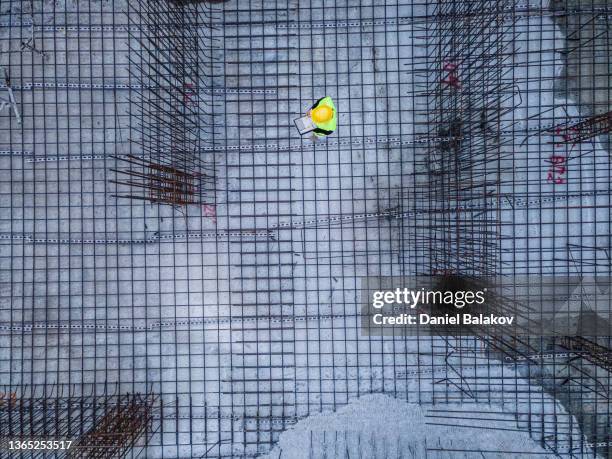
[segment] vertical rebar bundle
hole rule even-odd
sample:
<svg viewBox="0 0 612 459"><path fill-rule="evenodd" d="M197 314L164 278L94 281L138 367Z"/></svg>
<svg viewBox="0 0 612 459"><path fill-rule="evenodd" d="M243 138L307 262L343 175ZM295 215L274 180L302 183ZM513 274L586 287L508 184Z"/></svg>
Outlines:
<svg viewBox="0 0 612 459"><path fill-rule="evenodd" d="M173 2L165 0L151 2L131 2L129 13L137 18L138 30L131 32L131 42L130 71L139 88L132 101L131 119L138 121L130 127L139 139L132 139L134 145L142 148L143 156L116 157L119 163L125 163L127 168L113 171L120 175L129 176L130 180L114 179L113 184L127 187L133 191L123 192L119 188L114 196L145 200L156 203L183 206L189 204L206 204L214 201L214 168L206 162L205 155L201 148L202 138L206 133L210 114L205 112L209 107L206 97L207 68L201 54L207 52L201 42L207 40L206 27L198 22L206 15L204 6L199 6L190 2Z"/></svg>
<svg viewBox="0 0 612 459"><path fill-rule="evenodd" d="M509 7L509 2L499 1L459 2L443 1L434 5L427 31L428 36L426 89L419 94L427 108L421 115L425 128L423 134L428 140L428 146L417 152L417 161L421 166L414 198L418 210L424 214L423 234L428 266L422 266L422 272L450 275L457 274L468 277L494 276L497 272L500 239L498 223L499 193L501 175L505 169L503 146L500 124L505 102L513 96L512 69L509 61L513 21L501 12Z"/></svg>

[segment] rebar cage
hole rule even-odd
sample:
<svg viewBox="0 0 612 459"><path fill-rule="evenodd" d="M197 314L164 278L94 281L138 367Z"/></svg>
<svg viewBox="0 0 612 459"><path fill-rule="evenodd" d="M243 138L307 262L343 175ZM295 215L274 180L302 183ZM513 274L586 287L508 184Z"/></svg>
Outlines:
<svg viewBox="0 0 612 459"><path fill-rule="evenodd" d="M451 417L455 426L527 433L548 453L566 457L610 457L610 307L603 281L610 276L610 7L605 1L417 0L229 0L225 2L6 0L0 11L0 64L7 73L0 98L0 439L74 438L73 457L252 457L269 452L284 431L311 414L338 409L364 394L381 393L432 408L433 425ZM495 308L536 316L550 297L523 294L525 277L568 290L545 320L582 312L581 333L558 338L535 336L520 328L510 335L446 336L366 336L361 330L360 288L365 277L446 275L468 284L487 278L509 278ZM324 95L332 96L339 111L335 134L316 141L298 136L293 121ZM521 445L477 450L468 442L440 438L417 448L398 441L398 454L371 453L371 457L417 457L421 454L519 454ZM338 431L311 442L310 457L324 457L338 441ZM8 452L3 442L0 457L45 457L45 452ZM587 332L596 321L604 332Z"/></svg>

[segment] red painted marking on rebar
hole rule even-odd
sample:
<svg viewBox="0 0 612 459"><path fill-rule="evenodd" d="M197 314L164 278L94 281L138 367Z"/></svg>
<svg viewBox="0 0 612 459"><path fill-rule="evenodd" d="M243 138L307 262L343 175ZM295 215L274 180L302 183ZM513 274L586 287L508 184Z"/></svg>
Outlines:
<svg viewBox="0 0 612 459"><path fill-rule="evenodd" d="M205 204L202 206L203 212L203 216L206 217L211 217L212 221L215 223L217 222L216 211L216 206L214 205L209 204Z"/></svg>
<svg viewBox="0 0 612 459"><path fill-rule="evenodd" d="M566 165L566 157L558 155L550 155L549 160L551 165L548 170L547 179L548 183L561 184L566 183L565 178L565 174L567 170Z"/></svg>
<svg viewBox="0 0 612 459"><path fill-rule="evenodd" d="M461 86L457 71L458 65L452 62L446 62L442 70L448 72L447 76L442 79L442 83L444 83L452 87L459 89Z"/></svg>

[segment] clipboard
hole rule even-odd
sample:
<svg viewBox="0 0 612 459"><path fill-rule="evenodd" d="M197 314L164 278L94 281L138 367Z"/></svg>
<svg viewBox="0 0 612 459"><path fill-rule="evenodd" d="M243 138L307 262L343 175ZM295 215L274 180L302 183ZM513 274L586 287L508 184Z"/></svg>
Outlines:
<svg viewBox="0 0 612 459"><path fill-rule="evenodd" d="M303 135L313 131L316 129L316 126L310 117L306 115L296 119L294 121L300 135Z"/></svg>

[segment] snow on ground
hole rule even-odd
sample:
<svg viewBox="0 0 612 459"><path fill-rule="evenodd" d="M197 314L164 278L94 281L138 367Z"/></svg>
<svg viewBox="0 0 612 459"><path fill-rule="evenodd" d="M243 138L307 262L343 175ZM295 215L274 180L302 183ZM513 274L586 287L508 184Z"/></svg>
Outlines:
<svg viewBox="0 0 612 459"><path fill-rule="evenodd" d="M516 420L510 415L499 414L495 406L464 404L440 404L430 408L380 394L371 394L354 401L332 413L317 414L302 420L281 435L278 444L265 458L270 459L290 458L295 459L307 459L349 457L363 457L378 459L398 457L418 459L428 457L457 459L474 457L527 459L535 457L552 458L557 456L547 453L537 442L530 438L528 431L515 429ZM482 421L469 421L476 409Z"/></svg>

